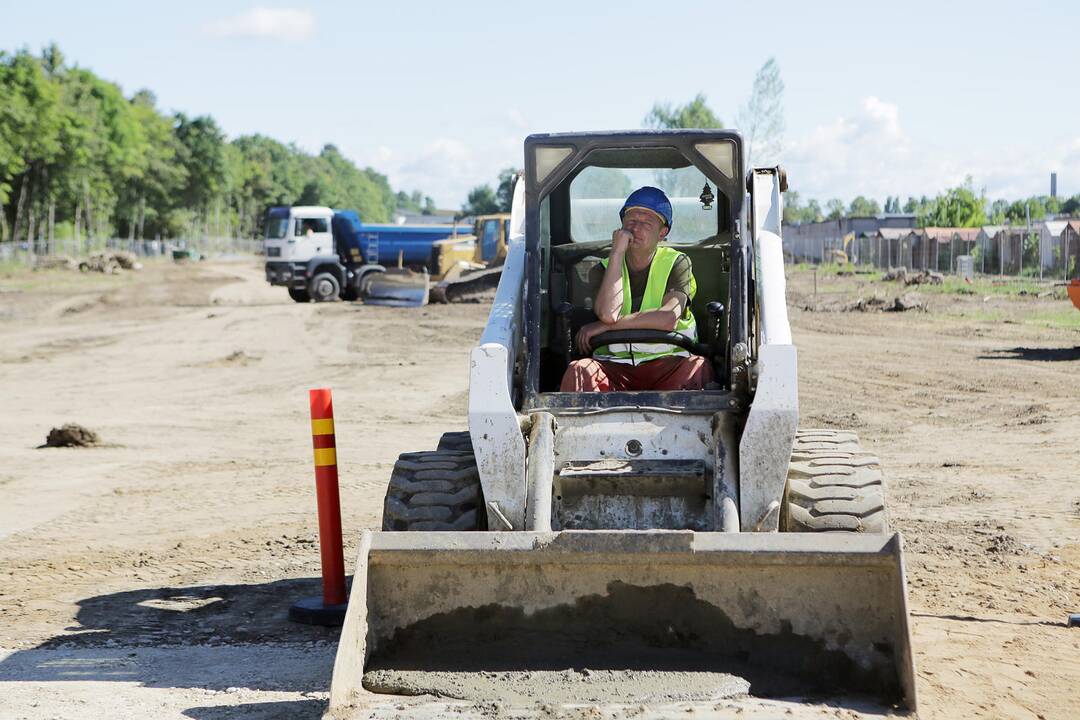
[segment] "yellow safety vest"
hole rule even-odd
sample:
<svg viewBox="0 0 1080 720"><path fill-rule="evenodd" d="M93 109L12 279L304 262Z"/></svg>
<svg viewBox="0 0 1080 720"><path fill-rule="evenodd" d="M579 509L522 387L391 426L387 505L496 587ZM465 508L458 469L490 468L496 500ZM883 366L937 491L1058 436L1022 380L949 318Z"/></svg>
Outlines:
<svg viewBox="0 0 1080 720"><path fill-rule="evenodd" d="M593 357L600 360L624 363L635 365L666 356L690 356L689 352L677 346L663 343L634 343L630 344L615 344L598 348L593 353ZM676 261L683 253L668 247L658 246L651 263L646 286L639 311L642 312L659 309L663 303L669 275ZM689 306L696 293L696 283L691 272L689 298L683 314L677 322L675 331L693 340L697 340L696 322ZM622 265L623 304L620 313L620 318L632 313L632 300L628 268L624 259ZM600 261L604 267L609 266L606 258Z"/></svg>

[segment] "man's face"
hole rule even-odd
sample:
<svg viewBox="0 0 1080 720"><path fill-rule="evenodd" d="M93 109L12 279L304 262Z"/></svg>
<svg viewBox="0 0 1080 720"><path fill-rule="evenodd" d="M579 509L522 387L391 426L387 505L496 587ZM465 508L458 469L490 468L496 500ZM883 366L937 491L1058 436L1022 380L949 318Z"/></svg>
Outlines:
<svg viewBox="0 0 1080 720"><path fill-rule="evenodd" d="M634 236L630 244L641 249L653 250L658 244L668 234L668 227L653 213L647 210L639 208L631 208L623 215L623 228L629 231Z"/></svg>

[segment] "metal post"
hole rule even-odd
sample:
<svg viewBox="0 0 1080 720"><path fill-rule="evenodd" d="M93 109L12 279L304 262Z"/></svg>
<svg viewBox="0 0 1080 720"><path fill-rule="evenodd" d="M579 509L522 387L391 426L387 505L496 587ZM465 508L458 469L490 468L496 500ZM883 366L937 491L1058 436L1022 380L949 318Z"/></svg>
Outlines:
<svg viewBox="0 0 1080 720"><path fill-rule="evenodd" d="M1025 203L1026 229L1020 244L1019 275L1022 279L1023 271L1023 256L1025 248L1024 247L1027 238L1030 233L1030 210L1029 203Z"/></svg>
<svg viewBox="0 0 1080 720"><path fill-rule="evenodd" d="M308 624L339 626L343 623L347 602L344 571L342 533L332 396L328 387L309 391L319 529L319 543L321 560L323 592L322 597L304 598L292 605L288 614L291 620Z"/></svg>

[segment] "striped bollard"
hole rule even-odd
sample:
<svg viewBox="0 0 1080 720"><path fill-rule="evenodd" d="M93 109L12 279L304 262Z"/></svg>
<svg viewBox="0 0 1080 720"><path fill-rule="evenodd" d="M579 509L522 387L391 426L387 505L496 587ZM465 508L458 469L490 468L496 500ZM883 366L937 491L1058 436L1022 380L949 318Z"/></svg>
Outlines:
<svg viewBox="0 0 1080 720"><path fill-rule="evenodd" d="M345 583L341 518L331 389L323 388L309 390L319 528L319 534L323 592L321 597L304 598L290 607L289 618L301 623L335 626L343 624L347 601Z"/></svg>

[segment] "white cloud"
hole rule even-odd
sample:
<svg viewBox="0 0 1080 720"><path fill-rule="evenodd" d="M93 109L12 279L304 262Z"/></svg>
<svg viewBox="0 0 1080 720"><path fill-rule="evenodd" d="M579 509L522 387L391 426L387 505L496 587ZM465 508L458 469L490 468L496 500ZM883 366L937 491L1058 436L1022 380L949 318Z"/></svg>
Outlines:
<svg viewBox="0 0 1080 720"><path fill-rule="evenodd" d="M921 142L909 136L902 125L900 108L895 104L870 95L861 101L856 111L819 126L789 144L784 160L792 186L803 199L815 198L823 203L829 198L840 198L846 202L859 194L882 201L889 195L911 196L932 195L964 182L970 175L977 191L985 188L989 198L1012 198L1048 192L1050 170L1080 165L1080 137L1058 147L1032 143L1021 145L1009 139L988 147L939 146L934 142Z"/></svg>
<svg viewBox="0 0 1080 720"><path fill-rule="evenodd" d="M314 15L310 11L292 8L279 8L253 7L243 13L203 24L202 33L219 37L263 37L290 40L304 40L313 36L316 24Z"/></svg>
<svg viewBox="0 0 1080 720"><path fill-rule="evenodd" d="M492 136L474 142L448 136L438 137L419 147L393 148L383 145L372 148L345 148L346 153L362 166L369 165L387 176L393 189L409 192L418 190L432 197L439 208L456 209L465 203L469 191L479 185L488 184L495 190L499 171L511 166L520 166L523 136L518 133Z"/></svg>

